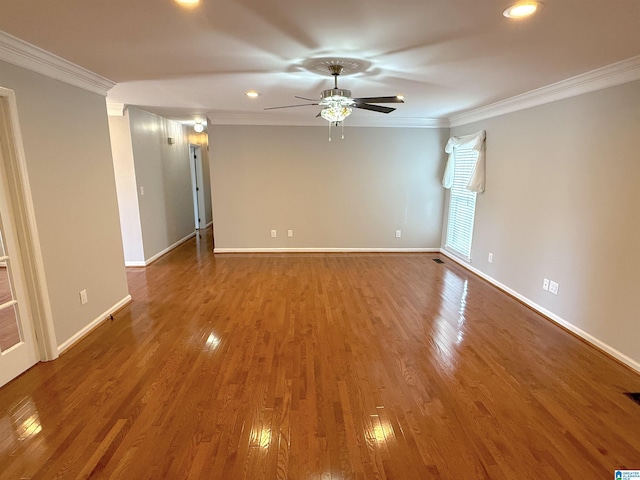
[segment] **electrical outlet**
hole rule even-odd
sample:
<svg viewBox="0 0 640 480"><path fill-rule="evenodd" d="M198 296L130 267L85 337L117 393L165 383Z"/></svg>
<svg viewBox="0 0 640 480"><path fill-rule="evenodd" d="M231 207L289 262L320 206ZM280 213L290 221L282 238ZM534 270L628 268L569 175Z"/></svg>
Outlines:
<svg viewBox="0 0 640 480"><path fill-rule="evenodd" d="M488 263L492 263L493 259L493 253L489 253L488 256Z"/></svg>
<svg viewBox="0 0 640 480"><path fill-rule="evenodd" d="M549 279L545 278L544 277L543 283L543 287L542 285L543 290L548 291L549 289Z"/></svg>
<svg viewBox="0 0 640 480"><path fill-rule="evenodd" d="M401 234L402 234L401 230L396 230L395 235L396 238L401 238Z"/></svg>
<svg viewBox="0 0 640 480"><path fill-rule="evenodd" d="M271 230L271 236L272 238L276 238L277 236L277 231L275 230Z"/></svg>
<svg viewBox="0 0 640 480"><path fill-rule="evenodd" d="M293 230L288 230L288 232L287 233L289 238L293 237Z"/></svg>
<svg viewBox="0 0 640 480"><path fill-rule="evenodd" d="M140 195L143 196L145 195L144 188L144 186L140 186Z"/></svg>
<svg viewBox="0 0 640 480"><path fill-rule="evenodd" d="M87 292L85 288L84 290L83 290L79 292L81 305L85 305L88 301Z"/></svg>
<svg viewBox="0 0 640 480"><path fill-rule="evenodd" d="M550 281L549 284L549 292L555 295L558 295L559 284L553 281Z"/></svg>

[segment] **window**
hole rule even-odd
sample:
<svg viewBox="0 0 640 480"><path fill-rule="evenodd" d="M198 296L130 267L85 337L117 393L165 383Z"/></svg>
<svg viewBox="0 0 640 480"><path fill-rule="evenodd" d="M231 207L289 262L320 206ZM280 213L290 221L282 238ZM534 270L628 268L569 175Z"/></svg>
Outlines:
<svg viewBox="0 0 640 480"><path fill-rule="evenodd" d="M469 260L470 259L477 193L484 193L486 180L484 147L486 136L485 130L474 134L460 137L451 137L447 143L445 151L449 156L445 169L443 180L444 188L450 189L449 212L446 231L445 248Z"/></svg>
<svg viewBox="0 0 640 480"><path fill-rule="evenodd" d="M479 152L470 145L463 145L454 147L454 157L453 180L450 188L449 211L445 247L467 259L470 259L474 221L476 200L477 193L468 189L478 160Z"/></svg>

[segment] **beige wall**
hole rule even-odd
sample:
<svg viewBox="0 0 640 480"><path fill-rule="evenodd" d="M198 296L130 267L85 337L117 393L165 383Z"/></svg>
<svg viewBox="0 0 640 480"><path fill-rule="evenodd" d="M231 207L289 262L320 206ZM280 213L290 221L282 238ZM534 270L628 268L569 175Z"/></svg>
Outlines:
<svg viewBox="0 0 640 480"><path fill-rule="evenodd" d="M640 323L637 318L640 307L640 233L639 214L640 156L638 146L640 135L640 82L634 82L452 129L454 135L468 134L483 129L487 131L487 189L478 199L471 265L636 362L640 362ZM544 276L559 283L559 294L555 296L541 289ZM494 253L492 265L487 262L488 252Z"/></svg>
<svg viewBox="0 0 640 480"><path fill-rule="evenodd" d="M131 137L138 197L145 260L148 260L194 232L192 193L191 178L188 147L189 143L185 127L177 122L132 107L128 107L131 131ZM171 146L166 139L170 137L176 140ZM140 194L140 187L144 187L144 195Z"/></svg>
<svg viewBox="0 0 640 480"><path fill-rule="evenodd" d="M370 128L345 127L345 140L334 134L333 142L328 142L327 128L317 127L210 126L209 132L213 205L216 249L250 248L439 248L444 194L440 184L444 161L443 147L448 137L448 129ZM294 230L294 238L287 238L287 229ZM270 238L271 229L277 229L277 238ZM402 238L394 238L397 229L402 230Z"/></svg>
<svg viewBox="0 0 640 480"><path fill-rule="evenodd" d="M103 97L0 61L0 85L15 91L27 165L30 181L57 341L61 345L128 295L124 265L105 101ZM79 293L83 288L87 290L89 302L84 306L80 306Z"/></svg>

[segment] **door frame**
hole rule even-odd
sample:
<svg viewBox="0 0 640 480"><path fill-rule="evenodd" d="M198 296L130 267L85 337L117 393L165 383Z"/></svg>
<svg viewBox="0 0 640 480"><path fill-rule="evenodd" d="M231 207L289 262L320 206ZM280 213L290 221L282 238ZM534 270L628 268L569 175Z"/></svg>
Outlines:
<svg viewBox="0 0 640 480"><path fill-rule="evenodd" d="M197 144L189 144L189 155L191 175L192 185L192 191L194 211L194 221L196 230L206 228L206 212L204 194L204 182L202 160L202 146Z"/></svg>
<svg viewBox="0 0 640 480"><path fill-rule="evenodd" d="M58 351L53 320L35 214L20 126L16 97L14 91L0 86L0 135L5 141L1 145L9 186L9 191L17 235L21 248L21 259L24 271L27 297L39 361L50 361L58 357Z"/></svg>

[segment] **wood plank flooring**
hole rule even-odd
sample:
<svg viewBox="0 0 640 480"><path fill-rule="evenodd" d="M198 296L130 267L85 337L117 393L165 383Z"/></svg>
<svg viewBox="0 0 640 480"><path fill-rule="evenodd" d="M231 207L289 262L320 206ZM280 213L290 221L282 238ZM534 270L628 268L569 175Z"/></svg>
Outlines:
<svg viewBox="0 0 640 480"><path fill-rule="evenodd" d="M128 271L133 302L54 362L39 364L0 390L0 479L340 479L609 479L616 468L640 468L640 406L622 394L626 391L640 391L640 377L444 258L443 266L431 261L439 255L415 254L212 255L209 235L188 242L147 268Z"/></svg>

